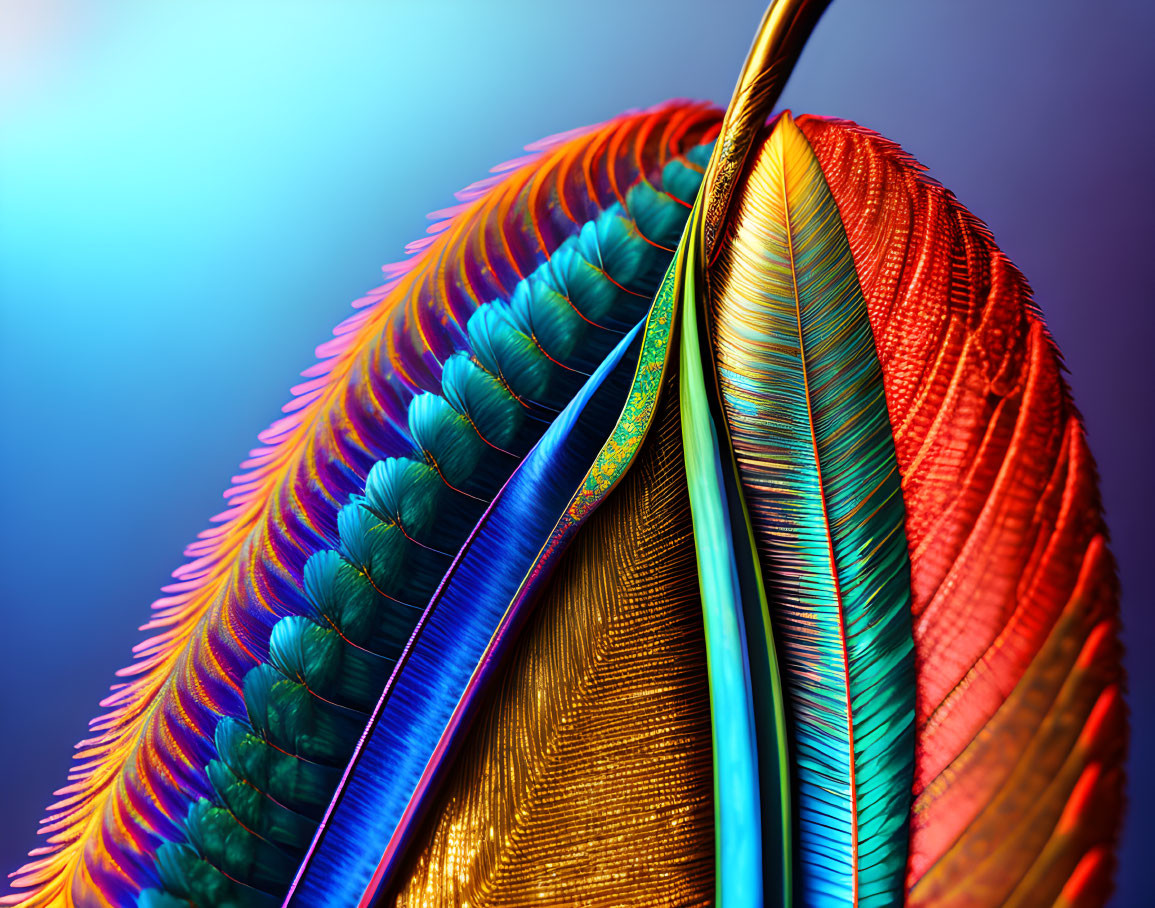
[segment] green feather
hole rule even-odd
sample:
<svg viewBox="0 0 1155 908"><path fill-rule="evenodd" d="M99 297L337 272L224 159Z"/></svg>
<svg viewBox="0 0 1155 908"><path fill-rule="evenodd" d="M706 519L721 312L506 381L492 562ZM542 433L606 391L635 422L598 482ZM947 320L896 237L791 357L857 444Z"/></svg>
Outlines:
<svg viewBox="0 0 1155 908"><path fill-rule="evenodd" d="M318 625L331 627L353 644L389 658L395 658L407 640L419 612L419 607L404 605L383 595L365 574L347 562L336 552L327 550L310 556L305 566L304 579L305 591L310 607L310 618ZM392 587L401 595L409 591L394 580ZM421 559L415 558L414 571L419 570ZM392 534L401 535L394 526Z"/></svg>
<svg viewBox="0 0 1155 908"><path fill-rule="evenodd" d="M164 842L157 849L157 870L167 893L161 893L156 890L144 890L138 904L144 908L173 908L177 906L213 906L217 908L275 908L281 900L235 881L224 874L187 845Z"/></svg>
<svg viewBox="0 0 1155 908"><path fill-rule="evenodd" d="M527 440L521 440L522 429L526 422L524 408L515 401L498 379L479 365L468 353L458 352L449 357L442 370L442 387L445 398L453 408L466 417L484 440L497 447L522 453Z"/></svg>
<svg viewBox="0 0 1155 908"><path fill-rule="evenodd" d="M352 644L331 627L323 627L302 616L286 616L275 625L270 638L270 662L287 677L299 679L318 698L367 714L372 711L395 663L395 659L382 657Z"/></svg>
<svg viewBox="0 0 1155 908"><path fill-rule="evenodd" d="M285 848L296 854L302 854L316 831L315 822L270 799L267 795L233 773L226 764L214 759L207 766L207 773L220 804L227 808L244 827L254 832L263 839Z"/></svg>
<svg viewBox="0 0 1155 908"><path fill-rule="evenodd" d="M287 854L259 837L250 834L227 809L216 806L206 799L199 799L192 803L184 824L189 842L197 853L231 879L244 879L262 891L280 891L290 883L296 869L296 861Z"/></svg>
<svg viewBox="0 0 1155 908"><path fill-rule="evenodd" d="M670 249L675 249L680 239L686 220L686 206L676 201L674 196L655 187L646 181L631 187L626 196L626 206L641 236L651 243ZM700 173L687 172L700 178Z"/></svg>
<svg viewBox="0 0 1155 908"><path fill-rule="evenodd" d="M276 747L310 761L339 767L348 759L364 725L364 715L334 707L317 700L301 682L287 678L266 662L254 668L246 675L243 686L244 700L250 723Z"/></svg>
<svg viewBox="0 0 1155 908"><path fill-rule="evenodd" d="M683 439L702 602L710 687L713 744L715 756L716 884L719 905L792 904L792 822L784 702L767 603L752 534L728 446L719 436L699 338L698 273L703 265L698 257L701 208L696 206L670 272L683 290L679 384Z"/></svg>

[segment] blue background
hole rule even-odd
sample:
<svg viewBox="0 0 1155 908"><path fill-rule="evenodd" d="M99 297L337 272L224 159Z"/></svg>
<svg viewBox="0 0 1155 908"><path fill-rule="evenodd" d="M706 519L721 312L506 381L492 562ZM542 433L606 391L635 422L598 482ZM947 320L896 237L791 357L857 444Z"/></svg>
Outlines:
<svg viewBox="0 0 1155 908"><path fill-rule="evenodd" d="M260 429L273 420L313 347L426 225L423 214L451 203L451 193L542 136L677 95L726 101L761 13L758 2L402 3L326 2L82 3L71 0L8 0L0 5L0 559L0 868L16 868L85 728L182 548L221 506L219 495ZM1129 811L1116 904L1141 904L1155 807L1155 729L1144 714L1155 686L1152 556L1152 295L1147 275L1155 238L1154 5L1140 2L928 3L924 0L836 0L811 41L783 101L796 110L852 118L902 143L991 227L999 243L1027 275L1066 358L1098 463L1120 571L1134 723Z"/></svg>

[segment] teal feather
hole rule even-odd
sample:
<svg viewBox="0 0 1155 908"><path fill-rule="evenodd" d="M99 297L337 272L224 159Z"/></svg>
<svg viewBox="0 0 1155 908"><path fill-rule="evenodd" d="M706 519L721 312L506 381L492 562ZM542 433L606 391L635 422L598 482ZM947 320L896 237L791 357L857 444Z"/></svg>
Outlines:
<svg viewBox="0 0 1155 908"><path fill-rule="evenodd" d="M593 236L592 225L587 225L586 244L582 244L580 234L564 243L547 262L542 274L543 282L557 293L557 300L564 300L585 324L598 327L600 331L588 331L574 323L597 348L588 350L584 348L578 354L591 360L600 351L604 357L618 340L619 332L627 328L628 312L616 317L616 310L621 302L629 303L628 296L598 265L599 258L589 259L588 255L596 255L596 245L587 241Z"/></svg>
<svg viewBox="0 0 1155 908"><path fill-rule="evenodd" d="M354 645L333 628L320 626L303 616L290 616L280 620L273 630L270 640L270 663L288 677L298 679L318 698L366 714L372 711L395 662L395 658L386 658Z"/></svg>
<svg viewBox="0 0 1155 908"><path fill-rule="evenodd" d="M811 149L785 115L749 173L750 187L717 262L712 316L722 402L769 585L793 723L800 825L799 840L803 894L809 905L891 905L902 903L914 753L914 677L909 568L900 482L879 363L864 301L839 213Z"/></svg>
<svg viewBox="0 0 1155 908"><path fill-rule="evenodd" d="M710 163L714 150L716 142L712 141L689 148L683 156L684 160L698 170L700 182L702 174Z"/></svg>
<svg viewBox="0 0 1155 908"><path fill-rule="evenodd" d="M442 396L429 393L415 395L408 409L408 428L415 445L435 468L445 482L455 488L460 488L470 481L485 450L486 446L464 417L452 408Z"/></svg>
<svg viewBox="0 0 1155 908"><path fill-rule="evenodd" d="M528 280L520 283L509 301L509 311L514 322L523 333L535 340L546 357L552 360L569 363L579 349L586 322L576 308L570 305L551 282L546 280Z"/></svg>
<svg viewBox="0 0 1155 908"><path fill-rule="evenodd" d="M684 204L679 204L670 193L661 190L644 181L631 188L626 197L626 205L639 233L649 242L671 250L677 247L686 219L686 209Z"/></svg>
<svg viewBox="0 0 1155 908"><path fill-rule="evenodd" d="M281 900L231 879L198 854L191 846L181 843L163 842L157 850L157 869L166 893L152 888L144 890L137 903L144 908L188 908L189 904L229 908L275 908Z"/></svg>
<svg viewBox="0 0 1155 908"><path fill-rule="evenodd" d="M339 769L300 759L275 747L240 720L229 717L218 723L215 734L215 744L221 759L235 775L279 804L290 806L293 810L314 820L321 818L340 776Z"/></svg>
<svg viewBox="0 0 1155 908"><path fill-rule="evenodd" d="M244 701L251 725L276 747L310 761L338 767L347 761L364 724L364 716L337 709L316 699L301 682L287 678L267 662L249 671L244 680Z"/></svg>
<svg viewBox="0 0 1155 908"><path fill-rule="evenodd" d="M652 248L620 206L611 206L601 213L595 221L586 224L578 236L578 250L589 263L599 269L626 293L641 297L635 305L613 315L624 324L632 314L640 317L647 309L665 272L669 257L654 255Z"/></svg>
<svg viewBox="0 0 1155 908"><path fill-rule="evenodd" d="M610 331L623 332L631 328L647 309L661 276L657 275L649 285L649 294L637 287L638 272L647 272L638 265L639 259L655 257L636 230L625 230L620 206L615 204L606 209L596 221L586 223L578 234L572 238L573 257L569 260L565 274L569 298L586 319ZM644 295L641 299L631 297L631 290Z"/></svg>
<svg viewBox="0 0 1155 908"><path fill-rule="evenodd" d="M549 379L555 368L548 358L540 354L532 337L518 329L504 302L497 302L481 308L469 318L467 328L470 344L479 363L505 386L514 398L520 401L537 402L543 398L549 385Z"/></svg>
<svg viewBox="0 0 1155 908"><path fill-rule="evenodd" d="M261 891L274 892L290 882L298 864L291 856L245 829L227 809L216 806L206 799L199 799L191 804L184 824L189 843L195 851L209 863L231 879L243 879Z"/></svg>
<svg viewBox="0 0 1155 908"><path fill-rule="evenodd" d="M417 611L417 607L401 608L388 606L386 599L361 571L341 558L337 552L327 550L311 556L306 564L304 581L310 609L309 616L319 625L332 627L353 644L385 656L393 656L405 643ZM404 583L393 585L400 594L406 591ZM389 536L400 535L396 530Z"/></svg>
<svg viewBox="0 0 1155 908"><path fill-rule="evenodd" d="M463 527L471 526L473 521L468 498L448 486L434 467L425 461L407 458L387 458L375 464L365 481L365 506L384 523L394 524L410 539L420 546L445 552L455 532L461 532Z"/></svg>
<svg viewBox="0 0 1155 908"><path fill-rule="evenodd" d="M667 163L662 174L662 185L665 191L675 198L688 205L693 204L700 186L703 174L700 165L693 165L687 160L674 159Z"/></svg>
<svg viewBox="0 0 1155 908"><path fill-rule="evenodd" d="M449 358L443 366L442 385L445 398L453 408L467 418L478 435L489 445L517 454L524 453L525 441L519 443L526 420L523 407L514 400L496 378L477 363L467 353L459 352Z"/></svg>
<svg viewBox="0 0 1155 908"><path fill-rule="evenodd" d="M392 609L379 615L375 611L379 601L367 594L366 585L400 603L413 603L421 600L425 593L440 577L443 570L444 556L438 557L409 538L397 524L384 521L370 510L363 498L356 498L340 511L338 517L339 551L326 550L310 557L305 579L306 594L314 605L309 616L323 625L337 621L341 632L356 638L362 646L369 638L364 635L384 621L395 620L399 630L387 634L390 640L399 638L412 623L404 617L404 610ZM366 584L349 575L351 581L367 596L363 612L364 632L351 613L340 620L335 615L346 612L345 595L324 586L327 571L342 571L339 555L365 577Z"/></svg>
<svg viewBox="0 0 1155 908"><path fill-rule="evenodd" d="M241 825L265 840L294 853L303 853L316 831L316 822L279 804L232 772L227 765L218 760L212 760L206 768L215 792L221 803L237 820Z"/></svg>

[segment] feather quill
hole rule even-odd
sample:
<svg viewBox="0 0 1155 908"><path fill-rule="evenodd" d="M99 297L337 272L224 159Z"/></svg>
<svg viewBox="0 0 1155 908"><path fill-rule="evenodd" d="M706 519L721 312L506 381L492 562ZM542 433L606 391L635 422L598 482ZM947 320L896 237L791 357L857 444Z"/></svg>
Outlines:
<svg viewBox="0 0 1155 908"><path fill-rule="evenodd" d="M104 906L277 905L295 874L294 905L469 893L470 904L544 888L535 856L550 854L566 869L548 881L559 898L586 898L575 870L652 856L677 900L752 904L1006 906L1102 904L1108 896L1121 807L1126 729L1118 640L1118 592L1091 459L1057 354L1023 280L982 225L897 146L851 123L784 114L766 127L771 106L826 0L777 0L768 10L724 119L701 105L675 103L539 142L463 192L336 331L226 493L229 506L192 545L93 728L41 831L47 838L0 904ZM668 651L708 664L708 686L679 668L647 707L686 731L685 759L651 774L686 789L667 813L692 825L663 843L628 785L607 784L619 834L594 858L572 837L591 823L590 803L564 813L552 833L536 821L559 770L542 752L622 758L624 780L656 759L648 737L572 744L652 682L637 632L614 636L636 616ZM502 776L492 804L483 803L497 748L533 729L524 775ZM488 819L507 839L471 843L473 882L456 877L461 822L481 836ZM615 901L648 900L655 890L612 874L599 891ZM614 597L653 595L676 613L681 631L662 625L656 600L629 617ZM548 690L531 699L526 673L562 654ZM713 836L704 822L707 736L713 742ZM591 685L565 703L565 687L579 677ZM699 632L686 625L688 605L701 606ZM494 701L482 698L501 678L514 679ZM536 841L524 852L515 839L532 828Z"/></svg>

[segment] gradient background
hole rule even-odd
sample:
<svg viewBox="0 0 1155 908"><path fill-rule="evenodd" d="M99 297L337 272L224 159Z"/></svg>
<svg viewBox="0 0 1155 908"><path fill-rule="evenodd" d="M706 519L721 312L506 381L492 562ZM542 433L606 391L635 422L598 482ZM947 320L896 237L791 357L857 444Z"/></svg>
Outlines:
<svg viewBox="0 0 1155 908"><path fill-rule="evenodd" d="M186 544L217 510L230 474L287 398L287 389L355 297L382 281L378 269L424 231L424 214L538 137L677 95L726 101L761 13L761 2L402 3L398 2L80 2L76 0L0 0L0 603L0 871L18 866L52 790L63 784L71 750L137 636L136 629ZM783 101L797 110L852 118L902 143L991 227L1002 247L1026 273L1065 356L1098 462L1120 570L1134 722L1131 791L1116 905L1145 902L1146 852L1155 839L1155 729L1144 710L1155 692L1152 544L1153 298L1147 273L1155 245L1155 121L1155 5L1143 2L958 2L835 0L802 59Z"/></svg>

